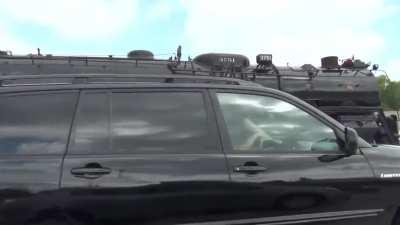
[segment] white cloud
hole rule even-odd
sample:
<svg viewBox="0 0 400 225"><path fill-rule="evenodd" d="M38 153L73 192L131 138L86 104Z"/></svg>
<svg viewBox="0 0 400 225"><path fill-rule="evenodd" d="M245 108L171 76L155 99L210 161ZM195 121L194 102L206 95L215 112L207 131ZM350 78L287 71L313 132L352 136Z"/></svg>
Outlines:
<svg viewBox="0 0 400 225"><path fill-rule="evenodd" d="M137 4L136 0L116 0L112 1L106 0L70 0L66 1L46 0L37 0L33 1L27 0L17 0L7 1L0 1L1 8L0 12L9 16L9 19L22 23L40 25L45 28L49 28L55 31L61 38L74 39L106 39L111 38L130 28L134 20L137 13Z"/></svg>
<svg viewBox="0 0 400 225"><path fill-rule="evenodd" d="M330 1L310 0L305 1L289 0L282 0L278 1L268 0L239 1L225 0L216 1L212 0L195 1L191 0L182 0L184 6L188 11L188 19L185 26L185 38L190 46L184 46L189 52L197 54L210 51L219 52L241 53L247 55L253 63L257 53L273 53L275 64L282 65L289 61L291 65L301 65L305 63L311 63L319 65L321 56L334 55L341 57L349 57L353 55L366 61L373 60L382 51L385 43L382 35L371 28L372 24L391 10L385 5L383 0L362 0L357 1L337 0Z"/></svg>
<svg viewBox="0 0 400 225"><path fill-rule="evenodd" d="M391 60L381 68L387 72L387 75L388 73L390 79L400 81L400 58L398 58L396 59Z"/></svg>

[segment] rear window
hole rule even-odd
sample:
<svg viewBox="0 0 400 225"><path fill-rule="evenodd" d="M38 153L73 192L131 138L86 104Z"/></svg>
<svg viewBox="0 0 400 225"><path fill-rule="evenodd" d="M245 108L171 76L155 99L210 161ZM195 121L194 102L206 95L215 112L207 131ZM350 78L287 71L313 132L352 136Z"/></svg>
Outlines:
<svg viewBox="0 0 400 225"><path fill-rule="evenodd" d="M88 93L83 95L79 109L74 142L70 153L79 154L103 154L158 153L208 153L216 151L215 138L210 136L207 113L202 93L196 92L127 92L122 93Z"/></svg>
<svg viewBox="0 0 400 225"><path fill-rule="evenodd" d="M66 148L66 144L68 139L69 129L71 125L77 93L30 93L29 94L8 96L0 96L0 154L9 154L13 155L18 154L63 154Z"/></svg>

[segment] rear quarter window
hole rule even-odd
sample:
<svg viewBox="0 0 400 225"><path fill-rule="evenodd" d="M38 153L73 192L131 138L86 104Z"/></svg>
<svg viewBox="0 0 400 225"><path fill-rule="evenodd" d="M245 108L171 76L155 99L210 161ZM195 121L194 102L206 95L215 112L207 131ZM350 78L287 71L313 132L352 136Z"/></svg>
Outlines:
<svg viewBox="0 0 400 225"><path fill-rule="evenodd" d="M70 150L70 154L128 154L137 153L141 154L188 153L208 153L217 152L216 138L211 135L206 107L203 94L199 92L118 92L114 93L87 93L82 96L78 112L73 144Z"/></svg>
<svg viewBox="0 0 400 225"><path fill-rule="evenodd" d="M4 155L39 154L61 154L65 151L74 110L74 108L77 97L77 93L29 93L20 95L4 95L0 96L0 154Z"/></svg>

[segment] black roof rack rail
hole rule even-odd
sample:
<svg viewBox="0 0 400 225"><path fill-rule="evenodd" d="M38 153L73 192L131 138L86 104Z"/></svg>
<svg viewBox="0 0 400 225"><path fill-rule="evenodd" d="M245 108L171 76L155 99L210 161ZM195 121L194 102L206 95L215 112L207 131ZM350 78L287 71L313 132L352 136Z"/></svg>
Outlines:
<svg viewBox="0 0 400 225"><path fill-rule="evenodd" d="M97 84L108 83L112 84L119 83L206 83L217 84L234 85L257 86L262 86L251 82L242 80L223 77L197 76L189 75L190 76L180 75L169 75L129 74L55 74L53 75L20 75L0 76L0 87L11 86L22 86L45 85L57 85L80 84Z"/></svg>
<svg viewBox="0 0 400 225"><path fill-rule="evenodd" d="M132 62L137 61L157 61L155 62L164 61L169 61L168 59L142 58L136 58L116 57L111 55L107 57L95 56L68 56L46 55L28 55L24 56L8 55L0 55L1 60L2 59L7 59L14 60L18 59L33 60L46 60L50 61L55 60L76 61L86 61L101 62L122 61L128 61Z"/></svg>

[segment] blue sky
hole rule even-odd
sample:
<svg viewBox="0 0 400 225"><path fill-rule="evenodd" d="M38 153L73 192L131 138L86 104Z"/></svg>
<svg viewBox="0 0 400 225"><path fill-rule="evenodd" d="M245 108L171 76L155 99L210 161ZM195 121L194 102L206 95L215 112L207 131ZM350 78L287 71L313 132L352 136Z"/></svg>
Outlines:
<svg viewBox="0 0 400 225"><path fill-rule="evenodd" d="M115 55L124 56L131 49L149 49L159 58L166 58L174 53L178 44L182 45L184 58L207 52L224 52L245 54L254 62L255 55L259 53L272 53L275 64L284 65L288 63L293 66L308 63L319 65L320 56L336 55L340 58L347 58L353 55L365 61L380 64L381 69L386 70L392 79L400 80L400 0L302 0L178 0L163 1L157 0L71 0L67 1L49 0L26 1L22 0L0 0L0 49L12 51L16 54L27 54L35 51L38 46L42 52L61 55Z"/></svg>

